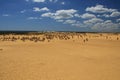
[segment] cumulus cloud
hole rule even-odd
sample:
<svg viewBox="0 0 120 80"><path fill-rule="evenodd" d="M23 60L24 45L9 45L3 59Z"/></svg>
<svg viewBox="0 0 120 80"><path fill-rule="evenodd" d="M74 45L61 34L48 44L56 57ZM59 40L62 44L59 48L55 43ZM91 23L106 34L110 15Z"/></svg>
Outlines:
<svg viewBox="0 0 120 80"><path fill-rule="evenodd" d="M58 10L54 13L49 12L47 13L42 14L41 16L44 17L49 17L55 19L66 19L74 17L74 14L78 11L73 9L69 9L67 10Z"/></svg>
<svg viewBox="0 0 120 80"><path fill-rule="evenodd" d="M108 18L111 16L108 14L102 14L104 15L99 15L106 18Z"/></svg>
<svg viewBox="0 0 120 80"><path fill-rule="evenodd" d="M80 17L82 16L76 13L75 15L74 13L74 16L79 18Z"/></svg>
<svg viewBox="0 0 120 80"><path fill-rule="evenodd" d="M94 14L86 13L82 15L81 14L81 18L87 19L92 18L96 18L96 16Z"/></svg>
<svg viewBox="0 0 120 80"><path fill-rule="evenodd" d="M93 25L94 26L90 28L93 30L98 31L104 31L102 32L106 31L109 32L118 30L120 25L120 24L115 23L111 22L105 22L107 21L100 23L95 23L97 24Z"/></svg>
<svg viewBox="0 0 120 80"><path fill-rule="evenodd" d="M41 2L45 2L45 0L31 0L34 2L40 3Z"/></svg>
<svg viewBox="0 0 120 80"><path fill-rule="evenodd" d="M79 27L86 27L86 25L83 25L83 24L79 22L80 23L71 24L72 26Z"/></svg>
<svg viewBox="0 0 120 80"><path fill-rule="evenodd" d="M89 7L87 8L86 9L87 12L83 14L79 14L78 11L78 10L73 9L63 10L65 9L61 10L58 10L54 12L50 12L44 13L40 16L42 17L46 17L51 18L57 21L58 22L60 22L64 24L68 24L75 27L86 27L90 29L91 27L91 30L100 31L114 31L118 29L119 31L120 27L119 28L120 24L120 20L119 18L117 19L114 18L116 21L115 23L112 19L113 17L118 17L120 16L120 12L117 9L107 8L102 5L97 5L93 7ZM107 19L111 19L112 20L105 20ZM38 11L40 11L39 8ZM77 17L77 21L76 19Z"/></svg>
<svg viewBox="0 0 120 80"><path fill-rule="evenodd" d="M91 18L93 19L86 20L85 19L84 24L92 24L100 22L101 22L105 21L99 18Z"/></svg>
<svg viewBox="0 0 120 80"><path fill-rule="evenodd" d="M117 11L116 9L111 9L107 8L102 5L95 5L97 6L87 7L86 10L87 11L95 13L106 13L111 12L109 13Z"/></svg>
<svg viewBox="0 0 120 80"><path fill-rule="evenodd" d="M65 19L74 17L74 15L73 14L77 12L77 10L71 9L67 10L60 10L56 11L54 18L55 19L64 19L65 17Z"/></svg>
<svg viewBox="0 0 120 80"><path fill-rule="evenodd" d="M113 13L109 16L113 17L117 17L120 16L120 12L116 11L117 12L111 12Z"/></svg>
<svg viewBox="0 0 120 80"><path fill-rule="evenodd" d="M34 6L33 11L38 12L44 11L48 11L50 10L46 7L41 8L37 7L35 7Z"/></svg>
<svg viewBox="0 0 120 80"><path fill-rule="evenodd" d="M48 12L49 13L45 13L40 16L42 17L48 17L53 18L54 17L54 13Z"/></svg>
<svg viewBox="0 0 120 80"><path fill-rule="evenodd" d="M76 20L67 20L63 23L66 24L72 24L76 23Z"/></svg>
<svg viewBox="0 0 120 80"><path fill-rule="evenodd" d="M104 21L104 23L112 23L112 21L111 20L108 20Z"/></svg>
<svg viewBox="0 0 120 80"><path fill-rule="evenodd" d="M114 12L110 13L112 14L107 14L99 15L99 17L103 17L107 18L114 17L119 17L120 16L120 12L116 11Z"/></svg>

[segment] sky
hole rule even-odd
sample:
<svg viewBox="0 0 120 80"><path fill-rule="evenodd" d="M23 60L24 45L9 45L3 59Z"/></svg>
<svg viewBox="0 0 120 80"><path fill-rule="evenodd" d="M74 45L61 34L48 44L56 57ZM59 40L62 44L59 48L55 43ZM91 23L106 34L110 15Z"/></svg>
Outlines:
<svg viewBox="0 0 120 80"><path fill-rule="evenodd" d="M120 0L0 0L0 30L7 30L26 31L70 31L89 32L120 32Z"/></svg>

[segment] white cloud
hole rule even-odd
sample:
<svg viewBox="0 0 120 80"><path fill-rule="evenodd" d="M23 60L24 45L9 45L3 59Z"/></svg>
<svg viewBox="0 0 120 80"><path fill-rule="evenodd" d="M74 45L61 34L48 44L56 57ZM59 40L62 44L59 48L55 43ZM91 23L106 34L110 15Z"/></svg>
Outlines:
<svg viewBox="0 0 120 80"><path fill-rule="evenodd" d="M116 11L117 12L111 12L113 13L109 16L113 17L117 17L120 16L120 12Z"/></svg>
<svg viewBox="0 0 120 80"><path fill-rule="evenodd" d="M56 3L58 0L50 0L48 1Z"/></svg>
<svg viewBox="0 0 120 80"><path fill-rule="evenodd" d="M105 14L98 16L101 17L109 18L112 17L119 17L120 16L120 12L116 11L114 12L113 12L110 14Z"/></svg>
<svg viewBox="0 0 120 80"><path fill-rule="evenodd" d="M60 10L56 11L54 18L55 19L65 19L74 17L74 13L78 12L76 11L78 10L70 9L68 10Z"/></svg>
<svg viewBox="0 0 120 80"><path fill-rule="evenodd" d="M41 7L40 11L48 11L50 10L46 7L42 8Z"/></svg>
<svg viewBox="0 0 120 80"><path fill-rule="evenodd" d="M27 20L34 20L43 19L41 17L28 17Z"/></svg>
<svg viewBox="0 0 120 80"><path fill-rule="evenodd" d="M40 3L41 2L45 2L45 0L31 0L34 2Z"/></svg>
<svg viewBox="0 0 120 80"><path fill-rule="evenodd" d="M58 10L54 13L49 12L47 13L42 14L41 17L48 17L54 19L58 22L62 22L64 24L69 24L73 26L73 25L79 27L77 26L80 26L80 24L79 22L78 24L76 20L71 20L71 18L75 17L75 15L77 12L78 11L73 9L69 9L67 10ZM76 24L77 25L75 25L75 24Z"/></svg>
<svg viewBox="0 0 120 80"><path fill-rule="evenodd" d="M30 17L26 18L29 20L40 19L38 17Z"/></svg>
<svg viewBox="0 0 120 80"><path fill-rule="evenodd" d="M42 17L48 17L53 18L54 14L55 13L47 12L49 13L45 13L40 16Z"/></svg>
<svg viewBox="0 0 120 80"><path fill-rule="evenodd" d="M93 14L86 13L82 15L81 14L81 18L87 19L91 18L95 18L97 17Z"/></svg>
<svg viewBox="0 0 120 80"><path fill-rule="evenodd" d="M71 26L78 27L85 27L87 26L83 24L79 21L75 20L68 20L70 19L66 20L62 23L65 24L70 24Z"/></svg>
<svg viewBox="0 0 120 80"><path fill-rule="evenodd" d="M76 23L76 20L67 20L63 23L66 24L72 24Z"/></svg>
<svg viewBox="0 0 120 80"><path fill-rule="evenodd" d="M7 17L11 15L8 14L4 14L1 16Z"/></svg>
<svg viewBox="0 0 120 80"><path fill-rule="evenodd" d="M41 8L35 7L34 6L33 11L37 12L41 10L39 9Z"/></svg>
<svg viewBox="0 0 120 80"><path fill-rule="evenodd" d="M47 13L42 14L41 16L44 17L49 17L55 19L66 19L74 17L74 15L77 11L78 10L70 9L68 10L58 10L54 13L49 12Z"/></svg>
<svg viewBox="0 0 120 80"><path fill-rule="evenodd" d="M55 20L58 22L64 22L64 20Z"/></svg>
<svg viewBox="0 0 120 80"><path fill-rule="evenodd" d="M97 17L101 17L101 15L97 15Z"/></svg>
<svg viewBox="0 0 120 80"><path fill-rule="evenodd" d="M35 7L34 6L33 11L38 12L44 11L48 11L50 10L46 7L41 8L37 7Z"/></svg>
<svg viewBox="0 0 120 80"><path fill-rule="evenodd" d="M111 19L112 17L116 17L120 16L120 15L117 9L115 9L107 8L102 5L97 5L94 7L90 7L86 8L86 11L89 11L93 13L88 13L88 12L81 15L82 14L78 14L78 11L74 9L62 10L58 10L54 12L48 12L41 15L41 17L46 17L54 19L55 21L60 22L64 24L68 24L72 26L79 27L86 27L94 31L114 31L120 28L119 25L120 27L120 19L116 19L116 22L114 22L111 20L106 20L104 19L109 19L109 18ZM81 21L78 21L74 19L76 17L82 19ZM107 18L104 18L105 17Z"/></svg>
<svg viewBox="0 0 120 80"><path fill-rule="evenodd" d="M98 15L98 17L106 17L104 18L116 17L120 16L120 12L116 9L108 8L102 5L95 5L97 6L87 7L86 10L87 11L94 13L100 13L96 15ZM103 14L100 14L101 13Z"/></svg>
<svg viewBox="0 0 120 80"><path fill-rule="evenodd" d="M86 26L81 23L74 23L76 24L71 24L72 26L79 27L84 27Z"/></svg>
<svg viewBox="0 0 120 80"><path fill-rule="evenodd" d="M104 14L100 16L108 18L111 16L108 14Z"/></svg>
<svg viewBox="0 0 120 80"><path fill-rule="evenodd" d="M120 22L120 19L117 19L116 22Z"/></svg>
<svg viewBox="0 0 120 80"><path fill-rule="evenodd" d="M80 17L82 16L78 14L74 14L74 16L79 18Z"/></svg>
<svg viewBox="0 0 120 80"><path fill-rule="evenodd" d="M108 20L104 21L104 23L112 23L112 21L111 20Z"/></svg>
<svg viewBox="0 0 120 80"><path fill-rule="evenodd" d="M61 2L62 5L65 5L65 2Z"/></svg>
<svg viewBox="0 0 120 80"><path fill-rule="evenodd" d="M92 24L100 22L101 22L105 21L99 18L94 18L84 21L84 24Z"/></svg>
<svg viewBox="0 0 120 80"><path fill-rule="evenodd" d="M102 32L106 31L111 32L111 31L115 31L119 29L120 24L115 23L111 22L106 23L106 21L101 23L95 23L97 24L93 25L94 26L90 28L93 30L98 31L104 31Z"/></svg>
<svg viewBox="0 0 120 80"><path fill-rule="evenodd" d="M24 10L20 11L20 13L25 13L26 11L27 10Z"/></svg>
<svg viewBox="0 0 120 80"><path fill-rule="evenodd" d="M86 11L89 11L95 13L105 13L118 11L115 9L111 9L107 8L102 5L97 5L93 7L88 7L87 6Z"/></svg>

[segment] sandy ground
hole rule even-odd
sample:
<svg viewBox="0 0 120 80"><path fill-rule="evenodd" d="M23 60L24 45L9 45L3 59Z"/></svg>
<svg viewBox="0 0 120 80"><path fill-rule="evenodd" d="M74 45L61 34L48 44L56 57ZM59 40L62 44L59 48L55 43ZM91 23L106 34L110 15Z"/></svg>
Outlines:
<svg viewBox="0 0 120 80"><path fill-rule="evenodd" d="M18 41L14 42L10 41L0 41L0 80L120 80L120 40L115 40L118 37L120 39L120 35L115 35L103 34L104 36L100 36L99 34L87 34L88 39L90 40L84 43L81 39L77 39L75 36L73 39L65 40L57 40L55 39L50 42L44 41L46 42L37 42L25 41L27 42ZM105 36L108 36L108 37L107 40Z"/></svg>

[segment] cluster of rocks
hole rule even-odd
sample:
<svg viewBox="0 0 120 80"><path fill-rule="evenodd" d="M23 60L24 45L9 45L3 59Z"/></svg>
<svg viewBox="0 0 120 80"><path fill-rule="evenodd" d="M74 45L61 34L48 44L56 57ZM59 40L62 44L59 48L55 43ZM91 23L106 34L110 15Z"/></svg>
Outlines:
<svg viewBox="0 0 120 80"><path fill-rule="evenodd" d="M88 35L84 34L74 33L61 33L63 32L59 33L55 32L57 33L49 33L35 34L29 34L19 35L11 34L7 35L9 34L5 35L0 35L0 41L14 41L14 42L19 40L20 41L24 41L22 42L29 41L38 42L42 42L46 41L50 42L50 41L55 39L60 40L66 40L73 39L74 40L76 36L79 40L80 39L84 41L82 42L87 42L88 40L89 39L84 37Z"/></svg>
<svg viewBox="0 0 120 80"><path fill-rule="evenodd" d="M58 34L50 33L52 34L48 33L50 34L44 33L46 34L34 35L36 34L32 35L31 34L23 35L0 35L0 41L15 41L20 40L24 42L27 41L29 41L40 42L38 41L43 42L46 40L46 41L50 41L56 38L57 39L62 40L66 40L70 39L70 36L65 34Z"/></svg>

